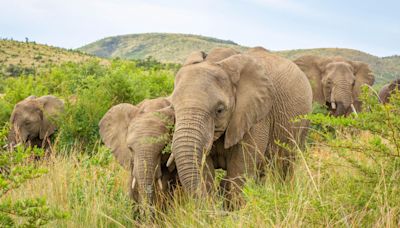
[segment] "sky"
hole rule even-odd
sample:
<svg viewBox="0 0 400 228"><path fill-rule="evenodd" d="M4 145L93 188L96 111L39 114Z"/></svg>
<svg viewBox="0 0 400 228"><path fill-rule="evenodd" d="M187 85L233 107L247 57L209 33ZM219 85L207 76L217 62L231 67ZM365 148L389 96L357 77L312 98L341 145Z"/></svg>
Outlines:
<svg viewBox="0 0 400 228"><path fill-rule="evenodd" d="M147 0L143 1L131 0L0 0L0 37L22 40L26 37L31 41L67 48L77 48L105 37L117 35L153 32L184 33L201 35L230 40L245 46L262 46L271 50L281 50L328 47L350 48L360 50L378 56L400 55L400 0L284 0L200 0L194 1L172 0L163 1L159 0Z"/></svg>

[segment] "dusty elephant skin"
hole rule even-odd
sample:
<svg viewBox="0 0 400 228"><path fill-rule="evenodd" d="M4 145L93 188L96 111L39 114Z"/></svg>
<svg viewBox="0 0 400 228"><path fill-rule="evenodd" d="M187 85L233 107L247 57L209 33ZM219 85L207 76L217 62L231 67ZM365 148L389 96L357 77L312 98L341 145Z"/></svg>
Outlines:
<svg viewBox="0 0 400 228"><path fill-rule="evenodd" d="M379 93L379 96L380 102L384 104L389 102L390 100L391 93L393 93L396 89L399 90L400 90L400 79L396 79L390 83L383 86Z"/></svg>
<svg viewBox="0 0 400 228"><path fill-rule="evenodd" d="M64 110L64 102L54 96L49 95L40 97L30 96L16 104L10 118L11 128L8 137L8 141L11 146L21 143L26 145L44 147L47 145L48 139L55 131L57 127L53 120Z"/></svg>
<svg viewBox="0 0 400 228"><path fill-rule="evenodd" d="M176 172L171 164L170 170L166 166L169 154L162 154L163 150L170 140L170 129L168 129L168 123L173 124L174 118L174 113L167 98L156 98L158 99L146 100L136 106L124 103L112 107L104 116L99 124L101 138L107 147L109 147L120 164L131 171L131 176L129 188L132 196L136 202L142 203L146 202L151 205L155 203L156 199L156 189L160 192L166 192L171 189L176 182Z"/></svg>
<svg viewBox="0 0 400 228"><path fill-rule="evenodd" d="M329 110L334 116L347 115L353 112L357 112L361 111L361 101L359 101L359 97L362 84L373 85L374 81L374 76L367 64L361 62L345 60L341 57L323 57L308 55L299 58L294 61L306 75L310 81L313 92L313 101L314 101L322 105L326 105Z"/></svg>
<svg viewBox="0 0 400 228"><path fill-rule="evenodd" d="M179 71L176 76L172 100L176 119L172 147L172 155L175 159L180 181L185 190L198 196L204 195L212 189L209 180L213 177L215 168L221 168L228 171L222 185L227 193L228 200L234 199L235 192L239 192L244 183L245 176L255 177L263 171L265 166L272 163L280 167L284 176L290 171L294 155L275 144L277 140L283 143L292 143L292 139L301 145L304 141L308 122L302 121L295 123L289 121L294 117L309 113L312 105L312 93L310 85L305 75L293 62L269 53L264 48L254 48L243 54L230 53L221 60L206 61L211 55L198 54L204 60L187 61ZM192 53L189 58L193 57L196 53Z"/></svg>

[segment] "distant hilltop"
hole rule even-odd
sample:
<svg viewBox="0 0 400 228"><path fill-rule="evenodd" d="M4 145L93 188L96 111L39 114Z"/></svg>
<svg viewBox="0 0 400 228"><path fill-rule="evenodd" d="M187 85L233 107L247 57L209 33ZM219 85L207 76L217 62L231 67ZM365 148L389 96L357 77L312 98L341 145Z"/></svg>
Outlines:
<svg viewBox="0 0 400 228"><path fill-rule="evenodd" d="M107 58L140 59L144 59L150 56L161 62L167 62L182 63L188 54L195 50L199 50L208 51L215 47L230 47L240 51L245 51L248 47L242 46L232 41L197 35L183 34L159 33L147 33L143 34L136 34L108 37L86 45L78 49L78 50L100 57ZM376 75L377 82L384 82L400 77L400 56L393 56L381 58L358 50L339 48L317 48L315 49L305 49L280 51L273 52L290 59L294 59L307 54L312 54L324 56L342 56L348 59L366 62L370 65Z"/></svg>

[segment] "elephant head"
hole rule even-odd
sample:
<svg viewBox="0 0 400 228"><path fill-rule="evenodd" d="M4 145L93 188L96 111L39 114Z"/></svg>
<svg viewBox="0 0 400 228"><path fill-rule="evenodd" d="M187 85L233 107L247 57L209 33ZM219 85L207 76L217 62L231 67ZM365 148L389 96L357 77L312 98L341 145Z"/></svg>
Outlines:
<svg viewBox="0 0 400 228"><path fill-rule="evenodd" d="M205 194L209 189L202 182L205 178L204 170L205 158L208 154L214 141L223 136L224 146L227 149L237 144L251 127L265 117L272 105L270 92L271 84L266 76L265 68L248 54L235 54L216 62L195 60L191 65L189 62L178 71L175 80L172 102L176 119L172 145L172 152L175 160L180 182L187 191L199 195Z"/></svg>
<svg viewBox="0 0 400 228"><path fill-rule="evenodd" d="M391 93L397 89L398 90L400 90L400 79L396 79L390 83L383 86L379 93L379 98L381 102L382 103L384 104L389 102L391 94Z"/></svg>
<svg viewBox="0 0 400 228"><path fill-rule="evenodd" d="M43 141L48 137L54 133L57 127L53 120L64 110L64 102L56 97L48 95L50 96L44 96L37 98L34 96L30 96L16 104L10 118L11 128L8 137L8 141L13 145L20 143L25 144L27 143L33 145L41 146Z"/></svg>
<svg viewBox="0 0 400 228"><path fill-rule="evenodd" d="M366 63L346 60L340 57L329 57L331 58L308 55L301 57L294 61L306 75L310 81L313 91L313 100L323 105L327 105L331 113L336 116L342 115L346 115L354 111L361 111L361 103L358 98L363 84L372 85L374 82L374 76Z"/></svg>
<svg viewBox="0 0 400 228"><path fill-rule="evenodd" d="M165 177L163 181L163 173L169 172L166 167L166 163L169 155L161 153L170 140L169 133L168 123L173 123L174 113L168 100L164 98L143 101L137 106L125 103L114 106L107 112L99 123L100 135L105 145L111 149L118 162L127 169L131 170L131 181L130 190L134 199L138 202L145 202L145 198L149 204L154 203L156 187L162 191L166 186Z"/></svg>

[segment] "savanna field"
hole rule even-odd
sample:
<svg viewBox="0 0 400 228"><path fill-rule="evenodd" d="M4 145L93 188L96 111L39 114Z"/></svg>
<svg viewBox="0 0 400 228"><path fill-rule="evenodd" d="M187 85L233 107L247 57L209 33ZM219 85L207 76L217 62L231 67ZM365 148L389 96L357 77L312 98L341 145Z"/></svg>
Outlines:
<svg viewBox="0 0 400 228"><path fill-rule="evenodd" d="M275 226L296 227L300 226L311 227L399 227L400 221L400 94L393 95L391 104L383 105L379 103L376 91L380 86L363 88L363 112L345 117L328 117L323 109L315 105L313 114L303 117L311 121L306 147L296 149L297 158L293 177L285 182L278 180L272 169L267 171L266 177L259 181L249 181L243 190L245 205L234 211L224 210L223 200L217 193L207 199L197 200L188 197L177 188L173 199L161 208L156 208L153 216L133 209L139 207L128 196L129 173L119 165L112 154L100 141L98 123L110 107L123 102L137 104L147 98L167 96L173 91L174 76L181 65L160 63L151 58L143 60L102 59L76 52L58 50L63 53L54 57L42 49L30 59L13 60L11 68L9 60L23 54L16 47L11 57L3 58L0 76L0 182L0 227L19 226L36 227L42 225L49 227L125 227L144 226L167 227L266 227ZM60 127L53 139L51 154L46 154L42 149L17 147L11 152L6 150L9 118L15 104L31 94L38 95L53 94L63 99L66 105L65 110L57 121ZM35 155L43 158L34 160ZM2 48L3 52L11 49Z"/></svg>

